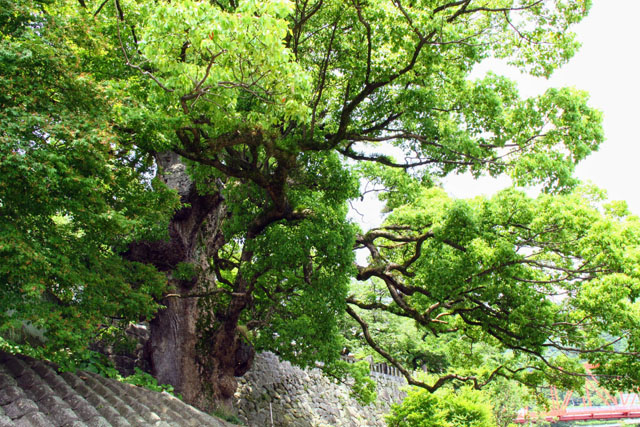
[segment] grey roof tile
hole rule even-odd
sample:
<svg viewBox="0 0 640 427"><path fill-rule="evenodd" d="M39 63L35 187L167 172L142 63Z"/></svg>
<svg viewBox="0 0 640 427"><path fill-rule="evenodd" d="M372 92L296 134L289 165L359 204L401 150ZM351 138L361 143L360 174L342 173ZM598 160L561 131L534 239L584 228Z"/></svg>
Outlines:
<svg viewBox="0 0 640 427"><path fill-rule="evenodd" d="M21 389L16 385L13 385L0 389L0 407L8 404L25 395L22 389Z"/></svg>
<svg viewBox="0 0 640 427"><path fill-rule="evenodd" d="M100 415L96 408L90 405L85 399L78 395L73 395L68 398L67 401L81 420L86 421L95 417L100 417Z"/></svg>
<svg viewBox="0 0 640 427"><path fill-rule="evenodd" d="M22 417L15 421L15 426L36 427L51 427L52 425L50 421L41 413L36 412L32 412Z"/></svg>
<svg viewBox="0 0 640 427"><path fill-rule="evenodd" d="M70 372L62 372L57 376L64 380L67 384L74 388L75 388L81 384L83 384L83 381L74 374Z"/></svg>
<svg viewBox="0 0 640 427"><path fill-rule="evenodd" d="M60 375L55 377L47 378L43 378L43 382L44 381L54 390L56 394L64 399L65 398L70 395L75 394L73 389Z"/></svg>
<svg viewBox="0 0 640 427"><path fill-rule="evenodd" d="M21 418L25 415L39 411L37 404L30 399L24 397L20 397L4 407L5 414L13 419Z"/></svg>
<svg viewBox="0 0 640 427"><path fill-rule="evenodd" d="M202 412L166 393L158 393L127 384L104 378L89 372L70 372L58 373L55 366L47 362L39 361L26 357L0 352L0 427L9 426L83 427L138 426L144 427L151 426L191 426L198 427L202 426L227 427L229 424Z"/></svg>
<svg viewBox="0 0 640 427"><path fill-rule="evenodd" d="M9 357L4 362L9 371L15 378L20 377L27 370L27 366L21 359Z"/></svg>
<svg viewBox="0 0 640 427"><path fill-rule="evenodd" d="M68 404L58 396L51 395L43 398L37 402L39 407L42 412L48 415L48 417L52 419L55 424L60 426L69 424L73 422L80 421L80 419Z"/></svg>
<svg viewBox="0 0 640 427"><path fill-rule="evenodd" d="M0 389L2 389L8 386L15 385L17 384L15 380L11 375L3 371L0 371Z"/></svg>
<svg viewBox="0 0 640 427"><path fill-rule="evenodd" d="M53 394L49 394L51 395L46 395L37 400L39 406L44 409L49 410L62 405L68 407L68 404L58 396Z"/></svg>
<svg viewBox="0 0 640 427"><path fill-rule="evenodd" d="M123 417L121 417L118 411L107 403L96 405L96 408L100 414L108 421L112 424L115 425L115 424L122 425L124 419L119 419Z"/></svg>
<svg viewBox="0 0 640 427"><path fill-rule="evenodd" d="M96 417L91 418L86 421L89 426L94 427L111 427L111 424L107 422L104 418L100 416L96 416Z"/></svg>
<svg viewBox="0 0 640 427"><path fill-rule="evenodd" d="M46 384L40 383L33 386L27 391L26 395L32 399L37 402L45 397L55 395L54 391Z"/></svg>
<svg viewBox="0 0 640 427"><path fill-rule="evenodd" d="M18 377L17 380L18 385L24 390L28 389L37 384L41 382L41 378L36 373L29 369L26 369L21 376Z"/></svg>
<svg viewBox="0 0 640 427"><path fill-rule="evenodd" d="M31 369L37 373L42 378L46 379L58 376L57 372L49 366L47 366L44 362L40 361L36 361L31 365Z"/></svg>

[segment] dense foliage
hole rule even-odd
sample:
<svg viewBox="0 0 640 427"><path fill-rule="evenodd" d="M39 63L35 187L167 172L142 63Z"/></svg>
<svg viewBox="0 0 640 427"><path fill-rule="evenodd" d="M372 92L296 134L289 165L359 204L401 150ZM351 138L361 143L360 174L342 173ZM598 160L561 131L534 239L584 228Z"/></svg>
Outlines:
<svg viewBox="0 0 640 427"><path fill-rule="evenodd" d="M101 48L99 41L85 36L82 29L83 21L72 15L51 16L42 2L1 1L0 6L0 28L2 44L0 48L0 124L0 288L0 332L19 341L45 333L39 340L50 353L66 348L76 352L84 348L111 319L135 320L150 316L157 308L156 300L164 291L165 279L155 269L143 264L125 262L118 254L130 241L163 234L169 215L177 205L175 197L147 177L151 166L148 155L139 151L113 124L111 106L104 84L98 81L109 66L92 53ZM22 333L27 327L31 334Z"/></svg>
<svg viewBox="0 0 640 427"><path fill-rule="evenodd" d="M395 208L388 218L388 224L362 235L358 240L370 248L372 263L359 269L358 279L373 279L374 285L348 297L350 304L363 310L347 309L364 330L364 340L373 347L380 341L379 353L391 360L415 353L413 358L444 377L486 382L498 374L516 378L525 383L539 384L545 375L549 381L562 380L553 370L580 371L580 359L612 367L635 363L635 357L621 349L634 346L633 327L637 310L636 306L639 222L618 204L605 204L598 190L583 188L566 195L542 195L534 200L515 190L506 190L489 199L451 201L441 189L420 189L419 195L403 192L404 203ZM384 311L388 324L393 317L410 318L426 335L421 340L425 344L439 335L438 344L416 349L416 331L400 334L366 330L368 310ZM407 336L414 350L402 348L403 335ZM588 347L608 351L583 354ZM567 387L575 386L571 377L565 377ZM635 381L631 375L623 385L628 386ZM435 356L438 363L428 362Z"/></svg>
<svg viewBox="0 0 640 427"><path fill-rule="evenodd" d="M456 393L451 392L447 393L443 392L432 394L425 390L411 390L400 405L394 405L386 420L390 427L492 427L496 425L490 403L482 398L481 394L468 389L460 390Z"/></svg>
<svg viewBox="0 0 640 427"><path fill-rule="evenodd" d="M410 382L432 392L449 383L481 387L502 376L534 386L546 382L573 384L581 380L581 360L597 363L615 386L628 386L640 380L637 351L640 228L621 204L608 204L597 190L577 186L573 168L602 142L601 114L587 106L588 95L573 89L553 89L533 99L521 99L515 83L494 74L470 81L472 67L488 57L502 58L532 75L547 76L572 56L578 46L569 28L588 13L589 0L256 1L36 0L0 1L1 64L0 127L0 327L5 334L30 324L43 333L47 352L78 349L109 319L133 320L153 315L166 280L152 265L121 256L135 243L159 240L178 202L154 176L168 174L157 166L157 153L179 153L200 196L218 195L226 207L219 212L220 234L208 240L204 214L191 236L206 261L162 266L178 290L170 298L198 298L198 348L215 360L198 361L221 381L240 372L222 348L240 349L239 339L258 349L269 349L302 365L335 360L344 346L373 353L400 369ZM510 188L489 199L451 200L437 183L442 176L464 172L480 175L508 173L517 185L538 185L544 193L536 199ZM361 182L376 184L388 214L382 227L363 231L347 220L348 202L359 197ZM412 370L426 364L432 375L426 379L415 379ZM354 250L367 249L367 262L355 263ZM216 394L229 397L236 383L229 381ZM371 328L380 317L389 324L386 328ZM394 330L410 339L389 339Z"/></svg>

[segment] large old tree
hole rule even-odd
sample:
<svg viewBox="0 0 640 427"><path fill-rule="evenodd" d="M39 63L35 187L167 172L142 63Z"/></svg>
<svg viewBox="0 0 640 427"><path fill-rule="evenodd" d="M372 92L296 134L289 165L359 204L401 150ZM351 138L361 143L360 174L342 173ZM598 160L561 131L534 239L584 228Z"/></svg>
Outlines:
<svg viewBox="0 0 640 427"><path fill-rule="evenodd" d="M470 81L472 67L488 57L502 58L532 75L547 76L572 56L577 46L569 27L587 15L589 0L302 0L296 1L0 0L0 124L0 323L5 345L33 347L48 358L77 352L109 324L151 318L150 363L157 380L174 385L187 401L206 407L212 399L228 404L239 377L250 367L254 351L268 349L303 366L322 360L330 370L345 342L343 331L401 370L411 383L433 390L455 381L480 387L500 375L534 385L580 377L580 361L599 363L599 371L620 386L638 381L638 312L640 228L621 204L606 204L596 190L577 188L572 168L603 141L600 113L588 107L586 94L570 89L550 90L535 99L520 99L515 84L494 74ZM371 311L390 325L410 325L425 344L437 340L451 348L452 357L427 380L411 376L417 361L372 325ZM440 177L461 172L511 176L517 185L539 185L544 195L534 199L509 189L490 199L450 200L438 185ZM349 201L359 198L365 181L375 185L389 213L383 226L365 232L346 219ZM367 250L367 263L355 263L354 250ZM19 328L32 330L26 343Z"/></svg>

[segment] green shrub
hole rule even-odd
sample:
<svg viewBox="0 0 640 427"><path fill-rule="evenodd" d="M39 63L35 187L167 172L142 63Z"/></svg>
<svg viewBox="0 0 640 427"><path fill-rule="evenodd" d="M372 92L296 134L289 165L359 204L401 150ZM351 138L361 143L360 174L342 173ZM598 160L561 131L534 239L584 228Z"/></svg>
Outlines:
<svg viewBox="0 0 640 427"><path fill-rule="evenodd" d="M132 375L122 379L122 381L127 383L146 388L150 390L160 392L165 391L181 399L181 396L175 393L172 385L166 384L158 384L157 380L153 376L148 373L143 371L136 367L135 369L135 373Z"/></svg>
<svg viewBox="0 0 640 427"><path fill-rule="evenodd" d="M481 393L467 388L463 388L456 391L446 391L435 393L430 393L423 389L415 389L410 391L402 403L398 405L393 405L390 413L385 419L390 427L495 427L496 423L490 405Z"/></svg>
<svg viewBox="0 0 640 427"><path fill-rule="evenodd" d="M244 426L244 423L234 414L230 413L230 411L226 409L222 408L217 408L219 409L214 410L211 415L218 418L230 423L236 425Z"/></svg>

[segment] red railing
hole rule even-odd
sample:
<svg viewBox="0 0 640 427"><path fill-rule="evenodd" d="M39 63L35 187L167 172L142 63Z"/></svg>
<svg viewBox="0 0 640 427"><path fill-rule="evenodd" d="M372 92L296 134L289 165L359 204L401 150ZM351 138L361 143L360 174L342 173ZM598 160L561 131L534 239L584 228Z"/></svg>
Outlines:
<svg viewBox="0 0 640 427"><path fill-rule="evenodd" d="M577 421L635 418L640 418L640 397L635 393L620 393L616 396L612 396L608 391L600 388L596 379L591 370L594 366L586 365L587 376L584 392L581 397L582 405L569 407L574 391L567 391L561 401L559 391L554 387L550 388L550 397L551 403L549 412L540 413L531 411L527 408L519 411L517 417L514 421L521 424L543 421L551 422L558 421ZM600 399L601 405L595 407L592 402L596 397Z"/></svg>

